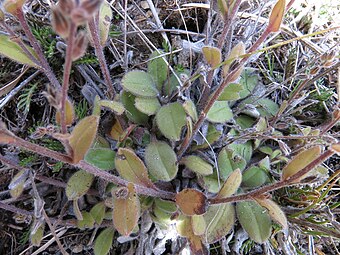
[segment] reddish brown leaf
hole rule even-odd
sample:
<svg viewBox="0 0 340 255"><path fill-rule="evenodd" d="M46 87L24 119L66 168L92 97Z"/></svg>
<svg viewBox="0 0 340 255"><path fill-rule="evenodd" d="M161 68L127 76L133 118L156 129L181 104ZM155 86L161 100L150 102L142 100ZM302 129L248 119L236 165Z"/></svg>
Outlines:
<svg viewBox="0 0 340 255"><path fill-rule="evenodd" d="M149 180L147 169L144 164L142 160L131 150L126 148L119 148L117 154L116 153L115 164L116 168L120 176L126 180L131 182L137 184L148 187L152 187L154 186L150 179Z"/></svg>
<svg viewBox="0 0 340 255"><path fill-rule="evenodd" d="M321 146L316 146L309 149L305 150L301 152L297 155L283 168L282 173L282 179L285 180L297 173L301 170L318 157L321 153ZM302 179L307 176L303 176L296 181L298 181Z"/></svg>
<svg viewBox="0 0 340 255"><path fill-rule="evenodd" d="M285 8L286 4L285 0L278 0L278 1L275 5L271 13L269 20L268 28L267 29L272 32L275 32L279 31L283 18L285 12Z"/></svg>
<svg viewBox="0 0 340 255"><path fill-rule="evenodd" d="M203 244L200 236L194 234L191 223L191 217L185 216L182 215L180 220L177 221L177 223L176 227L179 235L186 237L189 241L192 254L204 255L209 254L207 249L205 245Z"/></svg>
<svg viewBox="0 0 340 255"><path fill-rule="evenodd" d="M67 99L65 103L65 122L66 126L70 126L74 122L75 116L74 109L73 105L69 99ZM56 120L57 124L61 125L61 114L59 110L56 113Z"/></svg>
<svg viewBox="0 0 340 255"><path fill-rule="evenodd" d="M133 230L136 226L138 222L140 215L140 202L135 191L133 184L129 183L127 187L120 188L112 192L113 200L113 214L112 214L114 226L121 235L128 236Z"/></svg>
<svg viewBox="0 0 340 255"><path fill-rule="evenodd" d="M221 50L215 47L209 46L204 46L202 49L203 54L207 62L210 66L214 68L215 67L219 64L221 63L222 59L221 54Z"/></svg>
<svg viewBox="0 0 340 255"><path fill-rule="evenodd" d="M83 119L76 125L68 139L69 144L72 149L73 153L72 152L73 161L74 163L78 163L79 161L83 159L88 150L91 146L96 136L99 121L99 117L97 116L88 116Z"/></svg>
<svg viewBox="0 0 340 255"><path fill-rule="evenodd" d="M205 213L207 209L207 205L208 205L206 196L201 192L197 190L193 189L185 189L180 192L176 194L176 203L183 213L187 215L200 215Z"/></svg>

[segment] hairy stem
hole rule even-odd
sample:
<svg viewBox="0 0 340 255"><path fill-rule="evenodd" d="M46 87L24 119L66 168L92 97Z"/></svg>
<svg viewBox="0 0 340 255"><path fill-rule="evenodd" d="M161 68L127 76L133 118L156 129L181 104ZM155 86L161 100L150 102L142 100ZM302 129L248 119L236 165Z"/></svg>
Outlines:
<svg viewBox="0 0 340 255"><path fill-rule="evenodd" d="M65 61L63 77L63 81L61 97L61 107L60 111L61 121L61 130L62 134L67 132L66 121L66 115L65 110L68 92L69 86L69 82L72 65L72 55L74 44L75 36L77 28L77 26L72 22L71 24L69 36L67 42L66 56Z"/></svg>
<svg viewBox="0 0 340 255"><path fill-rule="evenodd" d="M205 119L207 114L215 102L219 97L222 94L223 90L234 80L232 80L252 54L251 53L256 50L259 45L265 40L270 33L270 30L267 28L254 44L249 50L247 54L234 69L233 71L229 72L229 73L216 90L213 95L209 100L199 116L199 117L193 128L192 134L190 138L185 140L186 141L181 144L179 151L177 153L178 160L180 160L190 145L193 139L193 138L201 127Z"/></svg>
<svg viewBox="0 0 340 255"><path fill-rule="evenodd" d="M26 20L24 13L22 9L17 10L17 16L20 23L27 37L32 45L33 48L37 55L41 65L44 70L44 72L47 77L51 83L56 89L60 89L62 87L61 86L54 73L48 63L42 50L40 45L36 39L31 31L29 26Z"/></svg>
<svg viewBox="0 0 340 255"><path fill-rule="evenodd" d="M247 193L243 194L220 199L209 199L210 204L218 204L234 202L246 200L251 200L254 198L269 192L272 191L282 188L286 186L292 185L303 176L307 173L314 169L317 166L323 162L334 154L334 152L330 150L328 150L322 154L321 155L295 174L284 180L282 180L273 184L265 186Z"/></svg>
<svg viewBox="0 0 340 255"><path fill-rule="evenodd" d="M99 32L98 25L98 15L95 16L88 22L93 42L93 47L94 45L96 55L98 58L100 66L108 91L108 98L113 99L115 92L108 67L106 63L105 57L103 52L103 48L100 42Z"/></svg>

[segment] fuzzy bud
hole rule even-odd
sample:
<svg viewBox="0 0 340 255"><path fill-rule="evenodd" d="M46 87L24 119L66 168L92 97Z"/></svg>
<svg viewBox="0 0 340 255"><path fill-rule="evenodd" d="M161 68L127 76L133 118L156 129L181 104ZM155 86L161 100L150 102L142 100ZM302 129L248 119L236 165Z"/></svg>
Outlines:
<svg viewBox="0 0 340 255"><path fill-rule="evenodd" d="M55 32L63 38L67 38L69 36L70 26L70 22L63 12L59 7L60 6L55 6L54 8L53 6L51 13L52 15L51 20L52 26Z"/></svg>
<svg viewBox="0 0 340 255"><path fill-rule="evenodd" d="M88 46L88 39L85 32L83 31L78 33L75 39L74 46L72 52L72 60L74 61L80 58L85 54L87 46Z"/></svg>
<svg viewBox="0 0 340 255"><path fill-rule="evenodd" d="M82 25L86 23L89 20L90 16L86 10L81 7L76 7L78 8L73 9L71 13L71 18L72 22L76 24L77 25Z"/></svg>
<svg viewBox="0 0 340 255"><path fill-rule="evenodd" d="M80 6L87 12L89 16L93 15L95 12L99 10L101 3L102 5L103 0L83 0Z"/></svg>
<svg viewBox="0 0 340 255"><path fill-rule="evenodd" d="M70 15L72 10L75 8L75 4L73 0L59 0L58 2L58 6L63 13L67 15Z"/></svg>
<svg viewBox="0 0 340 255"><path fill-rule="evenodd" d="M315 75L319 72L320 68L316 66L317 67L313 67L310 71L310 74L313 75Z"/></svg>

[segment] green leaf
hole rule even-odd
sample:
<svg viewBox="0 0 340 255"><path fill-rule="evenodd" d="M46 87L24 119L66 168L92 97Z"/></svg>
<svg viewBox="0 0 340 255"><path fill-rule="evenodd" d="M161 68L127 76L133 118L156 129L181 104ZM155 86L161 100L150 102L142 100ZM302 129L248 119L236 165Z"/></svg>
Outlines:
<svg viewBox="0 0 340 255"><path fill-rule="evenodd" d="M153 187L153 183L151 181L148 177L148 173L146 168L143 162L132 150L125 148L119 148L117 154L116 153L115 164L116 168L120 176L124 179L133 183L148 187Z"/></svg>
<svg viewBox="0 0 340 255"><path fill-rule="evenodd" d="M98 25L99 29L100 42L102 46L105 46L106 42L107 41L111 23L112 16L112 11L110 6L108 2L107 1L103 1L103 2L101 5L99 13L99 21Z"/></svg>
<svg viewBox="0 0 340 255"><path fill-rule="evenodd" d="M41 243L41 241L43 237L45 227L45 223L42 223L33 235L32 232L32 228L31 230L30 241L33 246L39 247Z"/></svg>
<svg viewBox="0 0 340 255"><path fill-rule="evenodd" d="M150 60L148 64L148 72L152 77L156 84L158 91L161 91L164 83L167 78L168 72L168 67L167 62L162 58L166 58L164 57L157 57L161 55L158 51L154 51L150 56Z"/></svg>
<svg viewBox="0 0 340 255"><path fill-rule="evenodd" d="M228 145L228 148L232 150L238 155L242 157L247 161L245 162L249 162L251 158L252 154L252 143L253 142L249 141L245 143L235 143Z"/></svg>
<svg viewBox="0 0 340 255"><path fill-rule="evenodd" d="M236 203L236 210L238 219L243 228L248 234L252 240L258 243L264 243L269 237L271 233L271 229L272 223L270 217L265 209L258 204L254 201L244 201Z"/></svg>
<svg viewBox="0 0 340 255"><path fill-rule="evenodd" d="M139 111L135 106L135 96L130 93L123 91L121 95L121 100L126 109L126 116L133 122L137 124L144 124L148 122L148 116L145 114Z"/></svg>
<svg viewBox="0 0 340 255"><path fill-rule="evenodd" d="M83 211L82 214L83 219L82 220L78 220L77 223L77 227L81 229L85 229L89 228L90 229L94 227L95 220L94 219L90 213L85 211Z"/></svg>
<svg viewBox="0 0 340 255"><path fill-rule="evenodd" d="M114 160L116 155L114 151L110 149L104 148L91 148L87 153L85 156L84 160L102 170L111 170L115 168Z"/></svg>
<svg viewBox="0 0 340 255"><path fill-rule="evenodd" d="M122 103L117 101L106 100L102 100L99 102L101 106L107 108L111 110L118 115L120 115L124 113L125 109Z"/></svg>
<svg viewBox="0 0 340 255"><path fill-rule="evenodd" d="M241 114L243 115L239 115L236 119L236 123L242 128L240 129L246 129L252 127L254 125L255 121L253 118L247 115Z"/></svg>
<svg viewBox="0 0 340 255"><path fill-rule="evenodd" d="M26 54L21 48L18 44L11 40L9 36L2 34L0 34L0 54L22 64L24 64L37 68L41 68L35 64ZM32 48L26 45L25 45L27 49L31 52L33 56L36 56L36 54Z"/></svg>
<svg viewBox="0 0 340 255"><path fill-rule="evenodd" d="M220 176L222 180L226 180L231 173L238 168L242 171L244 170L246 166L246 162L244 158L243 157L238 155L231 150L227 148L223 148L220 152L218 156L218 165L220 173Z"/></svg>
<svg viewBox="0 0 340 255"><path fill-rule="evenodd" d="M127 236L131 233L136 226L138 222L140 215L140 202L132 183L129 183L128 188L124 187L116 190L113 194L113 213L112 215L113 219L113 223L118 232L122 235Z"/></svg>
<svg viewBox="0 0 340 255"><path fill-rule="evenodd" d="M208 146L219 140L220 136L222 135L222 131L221 130L217 130L215 126L214 125L209 123L207 133L205 136L205 141L204 143L199 145L194 145L192 150L203 149L210 147Z"/></svg>
<svg viewBox="0 0 340 255"><path fill-rule="evenodd" d="M98 202L90 211L90 213L95 221L96 224L100 225L102 222L104 218L105 214L106 207L104 202Z"/></svg>
<svg viewBox="0 0 340 255"><path fill-rule="evenodd" d="M66 190L66 195L69 200L75 200L86 194L90 187L94 178L95 177L91 174L83 170L78 170L80 171L75 172L70 178L67 183Z"/></svg>
<svg viewBox="0 0 340 255"><path fill-rule="evenodd" d="M169 181L176 177L178 169L176 153L173 150L168 144L164 142L160 142L156 141L149 144L146 149L145 154L145 161L148 169L151 175L158 180Z"/></svg>
<svg viewBox="0 0 340 255"><path fill-rule="evenodd" d="M287 219L284 212L281 209L275 202L269 199L256 199L257 202L262 206L267 209L269 214L272 219L278 223L285 229L289 228L288 227L288 224Z"/></svg>
<svg viewBox="0 0 340 255"><path fill-rule="evenodd" d="M261 168L256 166L253 166L248 169L244 171L242 178L242 186L249 187L258 187L262 185L268 181L268 176L266 172Z"/></svg>
<svg viewBox="0 0 340 255"><path fill-rule="evenodd" d="M69 144L72 149L72 155L74 164L75 163L77 163L84 158L85 155L91 146L96 136L99 122L99 117L97 116L93 116L93 115L84 118L80 121L78 123L74 128L68 140Z"/></svg>
<svg viewBox="0 0 340 255"><path fill-rule="evenodd" d="M199 182L202 187L204 187L204 189L211 193L216 193L219 191L221 182L218 182L217 171L215 170L212 175L204 176L199 176L198 179Z"/></svg>
<svg viewBox="0 0 340 255"><path fill-rule="evenodd" d="M145 72L134 70L136 71L131 71L125 74L121 82L122 87L127 91L138 97L152 98L157 97L158 93L158 91L155 86L155 84L151 75Z"/></svg>
<svg viewBox="0 0 340 255"><path fill-rule="evenodd" d="M225 88L224 89L222 93L218 99L218 101L225 101L236 100L240 98L240 92L244 89L242 85L240 84L235 83L231 83Z"/></svg>
<svg viewBox="0 0 340 255"><path fill-rule="evenodd" d="M166 79L166 81L164 83L163 89L164 95L169 96L180 87L180 84L178 80L174 74L171 74L169 79ZM179 78L182 77L190 77L190 70L186 69L180 72L176 72L176 73Z"/></svg>
<svg viewBox="0 0 340 255"><path fill-rule="evenodd" d="M200 157L191 155L191 156L184 157L181 161L182 164L185 164L186 167L192 171L201 175L209 175L213 173L213 167L208 163L202 159Z"/></svg>
<svg viewBox="0 0 340 255"><path fill-rule="evenodd" d="M156 198L155 201L155 207L159 208L160 209L165 212L169 213L173 213L177 211L177 208L175 203L171 201L165 200L158 198Z"/></svg>
<svg viewBox="0 0 340 255"><path fill-rule="evenodd" d="M135 107L140 111L145 114L149 115L155 115L157 111L161 108L161 104L159 102L157 98L144 98L136 97L135 100Z"/></svg>
<svg viewBox="0 0 340 255"><path fill-rule="evenodd" d="M257 103L259 106L258 111L260 112L261 116L266 117L272 117L276 115L279 109L279 106L273 101L267 98L262 98L258 100Z"/></svg>
<svg viewBox="0 0 340 255"><path fill-rule="evenodd" d="M229 120L233 117L233 114L229 106L227 101L216 101L213 105L209 111L207 115L207 119L211 122L216 123L224 123Z"/></svg>
<svg viewBox="0 0 340 255"><path fill-rule="evenodd" d="M99 234L94 243L94 254L97 255L106 255L109 253L110 249L112 246L114 234L114 229L112 228L106 228Z"/></svg>
<svg viewBox="0 0 340 255"><path fill-rule="evenodd" d="M209 244L216 242L221 239L228 234L234 225L235 221L235 211L234 206L230 203L225 203L227 204L215 205L209 206L208 210L203 216L207 225L203 240L204 241Z"/></svg>
<svg viewBox="0 0 340 255"><path fill-rule="evenodd" d="M192 216L191 217L191 221L193 233L198 236L200 236L204 234L206 229L206 224L205 219L203 215L194 215Z"/></svg>
<svg viewBox="0 0 340 255"><path fill-rule="evenodd" d="M180 103L176 102L161 107L161 109L157 112L156 117L157 126L165 137L171 140L179 141L181 137L181 133L182 129L186 124L186 114L183 107Z"/></svg>
<svg viewBox="0 0 340 255"><path fill-rule="evenodd" d="M186 113L192 118L193 122L196 122L198 118L196 107L193 101L189 99L188 99L183 103L183 107Z"/></svg>
<svg viewBox="0 0 340 255"><path fill-rule="evenodd" d="M245 98L246 97L252 93L255 87L258 83L258 76L252 69L248 69L246 68L241 75L240 83L244 89L243 90L239 92L240 98L241 99Z"/></svg>
<svg viewBox="0 0 340 255"><path fill-rule="evenodd" d="M21 195L24 190L24 185L28 176L28 171L24 170L21 170L14 176L9 185L10 193L10 194L12 198L17 198Z"/></svg>

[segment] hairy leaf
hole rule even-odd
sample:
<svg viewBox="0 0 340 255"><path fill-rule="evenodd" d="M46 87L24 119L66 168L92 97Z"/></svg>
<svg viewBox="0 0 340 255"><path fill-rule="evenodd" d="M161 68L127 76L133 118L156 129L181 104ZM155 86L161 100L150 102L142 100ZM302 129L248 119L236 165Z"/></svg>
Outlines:
<svg viewBox="0 0 340 255"><path fill-rule="evenodd" d="M217 195L217 198L223 198L228 197L234 194L238 189L241 183L242 179L242 175L240 169L236 169L230 174L228 178L225 182L220 190Z"/></svg>
<svg viewBox="0 0 340 255"><path fill-rule="evenodd" d="M114 160L116 155L114 151L110 149L106 148L90 148L85 156L84 160L90 164L91 164L102 170L111 170L115 168Z"/></svg>
<svg viewBox="0 0 340 255"><path fill-rule="evenodd" d="M77 223L77 227L81 229L90 229L94 227L95 220L94 219L91 214L91 213L84 211L82 213L82 220L78 220Z"/></svg>
<svg viewBox="0 0 340 255"><path fill-rule="evenodd" d="M152 176L158 180L169 181L176 177L178 169L176 153L173 150L167 143L163 142L156 141L149 144L146 149L145 154L145 161L149 171Z"/></svg>
<svg viewBox="0 0 340 255"><path fill-rule="evenodd" d="M39 68L26 54L19 45L15 42L11 40L9 36L2 34L0 34L0 54L22 64L24 64L37 68ZM33 56L36 56L36 54L32 48L26 45L25 45L27 49L31 52Z"/></svg>
<svg viewBox="0 0 340 255"><path fill-rule="evenodd" d="M98 21L99 32L100 42L102 46L105 46L106 42L107 41L111 23L112 16L112 11L110 6L108 2L107 1L103 1L103 2L101 5L99 12L99 23Z"/></svg>
<svg viewBox="0 0 340 255"><path fill-rule="evenodd" d="M255 198L258 203L262 206L267 209L269 214L272 219L278 223L285 229L289 228L288 227L287 219L284 212L281 209L275 202L269 199L263 199Z"/></svg>
<svg viewBox="0 0 340 255"><path fill-rule="evenodd" d="M232 83L225 87L221 95L219 96L218 101L225 101L236 100L240 98L240 94L239 93L243 90L243 86L240 84L234 83Z"/></svg>
<svg viewBox="0 0 340 255"><path fill-rule="evenodd" d="M122 103L117 101L103 100L102 100L99 102L101 106L107 108L111 110L118 115L120 115L124 113L125 109Z"/></svg>
<svg viewBox="0 0 340 255"><path fill-rule="evenodd" d="M209 206L208 211L204 214L204 218L206 223L206 229L203 240L207 243L213 243L217 241L222 239L224 236L228 234L234 225L235 221L235 211L234 206L230 203L225 203L227 204L215 205Z"/></svg>
<svg viewBox="0 0 340 255"><path fill-rule="evenodd" d="M183 213L187 215L200 215L205 213L206 212L207 204L207 199L205 195L201 192L197 190L187 188L176 194L176 203Z"/></svg>
<svg viewBox="0 0 340 255"><path fill-rule="evenodd" d="M116 153L115 164L116 168L120 176L124 179L133 183L148 187L153 187L153 184L150 179L149 179L147 170L143 162L132 150L125 148L119 148L117 154Z"/></svg>
<svg viewBox="0 0 340 255"><path fill-rule="evenodd" d="M309 149L305 150L301 152L297 155L283 168L282 173L282 179L285 180L297 173L301 170L318 157L321 153L321 146L316 146ZM305 177L306 176L302 176L302 177L295 181L296 182L297 182Z"/></svg>
<svg viewBox="0 0 340 255"><path fill-rule="evenodd" d="M254 201L243 201L236 204L236 210L238 219L243 228L248 234L252 240L258 243L264 243L269 237L271 233L271 229L272 223L270 218L266 210Z"/></svg>
<svg viewBox="0 0 340 255"><path fill-rule="evenodd" d="M147 123L148 119L148 116L145 114L139 111L135 106L135 96L130 93L123 91L121 94L121 100L126 109L126 116L132 121L137 124L143 124Z"/></svg>
<svg viewBox="0 0 340 255"><path fill-rule="evenodd" d="M209 46L205 46L203 47L202 48L202 52L205 58L205 59L209 65L213 68L220 64L222 60L221 51L220 49L215 47Z"/></svg>
<svg viewBox="0 0 340 255"><path fill-rule="evenodd" d="M227 101L216 101L213 105L209 111L207 115L207 119L211 122L216 123L224 123L229 120L233 118L233 114L229 106Z"/></svg>
<svg viewBox="0 0 340 255"><path fill-rule="evenodd" d="M199 174L204 175L209 175L213 173L213 167L208 163L202 159L200 157L191 155L184 158L181 161L182 164L185 164L186 167L192 171Z"/></svg>
<svg viewBox="0 0 340 255"><path fill-rule="evenodd" d="M284 0L278 0L273 9L272 10L271 14L270 14L268 27L267 29L272 32L278 32L280 28L284 15L285 11L286 1Z"/></svg>
<svg viewBox="0 0 340 255"><path fill-rule="evenodd" d="M158 57L161 55L158 51L154 51L150 56L150 60L148 64L148 72L152 77L156 84L157 90L161 92L164 81L167 79L168 73L168 67L167 62L162 58L166 58L164 57Z"/></svg>
<svg viewBox="0 0 340 255"><path fill-rule="evenodd" d="M135 107L140 111L143 113L149 115L147 116L154 115L155 115L160 108L161 108L161 104L159 102L157 98L144 98L136 97L135 100Z"/></svg>
<svg viewBox="0 0 340 255"><path fill-rule="evenodd" d="M128 187L120 188L116 190L112 193L113 197L113 213L112 215L113 219L113 223L118 232L122 235L127 236L130 234L137 224L140 216L140 202L132 183L129 183Z"/></svg>
<svg viewBox="0 0 340 255"><path fill-rule="evenodd" d="M105 214L106 207L104 201L97 203L90 211L90 213L95 221L96 224L100 225L102 222L104 218Z"/></svg>
<svg viewBox="0 0 340 255"><path fill-rule="evenodd" d="M77 163L84 158L85 155L91 146L96 136L99 121L99 117L97 116L89 116L84 118L80 121L78 123L73 130L68 140L71 147L73 151L72 155L74 164L75 163Z"/></svg>
<svg viewBox="0 0 340 255"><path fill-rule="evenodd" d="M109 252L113 242L114 232L115 232L113 228L106 228L99 234L94 243L94 254L97 255L107 255Z"/></svg>
<svg viewBox="0 0 340 255"><path fill-rule="evenodd" d="M157 97L158 93L158 91L155 86L155 83L151 75L146 72L134 70L136 71L131 71L125 74L122 80L121 84L123 88L131 93L136 96L141 97L149 98L153 98Z"/></svg>
<svg viewBox="0 0 340 255"><path fill-rule="evenodd" d="M94 178L95 177L91 174L83 170L78 170L80 171L75 172L70 178L67 183L66 190L66 195L69 200L75 200L86 194L90 187Z"/></svg>
<svg viewBox="0 0 340 255"><path fill-rule="evenodd" d="M156 117L157 126L165 137L171 140L179 141L181 137L181 133L182 129L186 124L186 114L183 107L180 103L176 102L161 107L161 109L157 112Z"/></svg>

